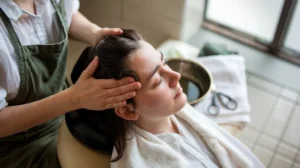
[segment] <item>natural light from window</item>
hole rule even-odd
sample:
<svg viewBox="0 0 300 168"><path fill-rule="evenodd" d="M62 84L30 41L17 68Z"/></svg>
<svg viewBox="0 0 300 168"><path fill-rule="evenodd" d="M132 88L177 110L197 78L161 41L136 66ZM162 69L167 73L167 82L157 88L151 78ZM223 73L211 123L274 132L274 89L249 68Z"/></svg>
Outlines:
<svg viewBox="0 0 300 168"><path fill-rule="evenodd" d="M289 30L286 37L284 46L290 49L294 50L298 52L300 52L300 3L299 0L295 9L289 29Z"/></svg>
<svg viewBox="0 0 300 168"><path fill-rule="evenodd" d="M275 33L280 16L281 12L284 2L284 0L209 0L208 2L206 18L229 27L243 32L254 36L265 41L270 42L272 41ZM299 18L298 20L298 27L299 25Z"/></svg>

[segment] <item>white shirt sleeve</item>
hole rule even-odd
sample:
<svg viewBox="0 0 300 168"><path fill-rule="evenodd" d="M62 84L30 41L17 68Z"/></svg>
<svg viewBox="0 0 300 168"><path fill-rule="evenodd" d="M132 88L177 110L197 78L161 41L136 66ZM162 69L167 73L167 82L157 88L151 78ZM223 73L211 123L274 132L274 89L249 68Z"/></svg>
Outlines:
<svg viewBox="0 0 300 168"><path fill-rule="evenodd" d="M79 0L73 0L74 2L72 10L72 13L76 13L79 9L80 5Z"/></svg>
<svg viewBox="0 0 300 168"><path fill-rule="evenodd" d="M16 96L16 92L13 91L18 90L19 80L18 72L18 68L16 62L15 57L12 57L9 51L10 50L12 46L7 45L8 37L4 36L3 37L4 31L4 29L0 27L0 110L1 110L9 104L6 102Z"/></svg>
<svg viewBox="0 0 300 168"><path fill-rule="evenodd" d="M5 99L7 94L5 89L0 86L0 111L5 108L8 104L6 101L6 99Z"/></svg>
<svg viewBox="0 0 300 168"><path fill-rule="evenodd" d="M6 30L2 21L2 19L0 19L0 110L1 110L9 104L6 102L12 99L17 95L20 83L20 78L18 70L17 57L12 45L10 44L10 40L8 39ZM68 26L70 26L72 15L78 11L80 5L79 0L64 0L64 4L66 13L67 23L68 21ZM26 43L23 41L26 41L23 36L19 36L20 40L23 45L28 45L37 44L35 43L34 43L29 40L30 43ZM18 27L20 23L18 23L16 27L18 32ZM55 36L55 33L51 33L51 36ZM58 3L62 0L56 0ZM52 6L50 2L51 8ZM28 31L27 29L24 31ZM23 28L24 30L24 25Z"/></svg>
<svg viewBox="0 0 300 168"><path fill-rule="evenodd" d="M0 49L0 111L8 105L6 99L7 96L7 92L5 88L6 78L5 69L4 65L5 67L4 60L6 59L5 56L6 58L4 51L3 52L1 47ZM0 46L2 46L3 41L1 36L0 38Z"/></svg>
<svg viewBox="0 0 300 168"><path fill-rule="evenodd" d="M67 21L68 22L68 26L69 28L72 19L72 15L78 11L79 10L79 6L80 6L79 0L64 0L65 5L64 3L65 8ZM61 0L57 0L59 1Z"/></svg>

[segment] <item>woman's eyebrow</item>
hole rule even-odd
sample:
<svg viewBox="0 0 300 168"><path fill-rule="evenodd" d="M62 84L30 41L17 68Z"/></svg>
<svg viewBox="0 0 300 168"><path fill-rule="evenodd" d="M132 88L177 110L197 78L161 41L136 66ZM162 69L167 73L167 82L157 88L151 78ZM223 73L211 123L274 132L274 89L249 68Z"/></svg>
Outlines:
<svg viewBox="0 0 300 168"><path fill-rule="evenodd" d="M147 78L146 83L149 81L158 70L160 66L161 65L157 65L153 71L152 71L151 75ZM163 56L162 52L160 52L161 54L161 61L163 61Z"/></svg>
<svg viewBox="0 0 300 168"><path fill-rule="evenodd" d="M163 53L160 51L161 55L161 61L163 61L164 57Z"/></svg>

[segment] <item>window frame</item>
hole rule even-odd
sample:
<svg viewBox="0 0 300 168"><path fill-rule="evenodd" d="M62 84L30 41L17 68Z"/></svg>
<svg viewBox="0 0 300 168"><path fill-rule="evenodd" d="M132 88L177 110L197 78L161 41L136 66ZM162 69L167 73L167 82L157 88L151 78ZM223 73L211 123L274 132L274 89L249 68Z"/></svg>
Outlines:
<svg viewBox="0 0 300 168"><path fill-rule="evenodd" d="M230 38L234 40L245 44L249 46L254 48L270 54L300 66L300 53L284 47L283 45L294 13L298 0L285 0L281 12L279 20L277 25L275 34L271 43L268 43L251 35L237 30L233 28L227 26L208 19L206 16L207 12L208 2L210 0L205 0L205 4L204 11L202 27L209 30Z"/></svg>

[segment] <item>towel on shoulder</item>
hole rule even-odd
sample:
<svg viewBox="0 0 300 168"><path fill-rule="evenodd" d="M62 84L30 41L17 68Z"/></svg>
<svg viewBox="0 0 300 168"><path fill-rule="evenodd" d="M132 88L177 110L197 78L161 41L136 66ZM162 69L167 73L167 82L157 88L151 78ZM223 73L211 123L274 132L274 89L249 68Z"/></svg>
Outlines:
<svg viewBox="0 0 300 168"><path fill-rule="evenodd" d="M243 144L238 140L219 127L216 123L212 121L201 113L196 110L190 105L187 102L184 107L178 112L170 117L178 117L188 122L197 133L202 136L203 139L207 145L217 157L221 167L228 168L260 168L264 167L260 160ZM136 126L134 126L132 131L128 135L130 138L126 142L126 146L123 157L119 160L111 163L111 168L144 168L163 167L182 168L189 167L187 162L165 142L153 134ZM117 156L115 148L113 151L112 158Z"/></svg>

